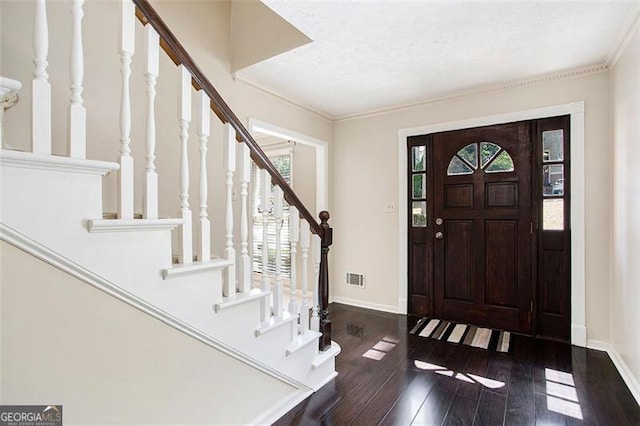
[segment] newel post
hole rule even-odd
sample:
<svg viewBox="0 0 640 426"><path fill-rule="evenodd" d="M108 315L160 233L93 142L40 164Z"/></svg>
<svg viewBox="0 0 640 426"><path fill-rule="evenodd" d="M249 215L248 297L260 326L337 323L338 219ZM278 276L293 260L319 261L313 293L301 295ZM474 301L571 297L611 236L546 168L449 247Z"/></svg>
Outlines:
<svg viewBox="0 0 640 426"><path fill-rule="evenodd" d="M319 342L319 348L322 352L331 346L331 322L329 319L328 307L329 285L328 258L329 249L332 244L332 229L328 223L330 216L328 211L322 211L319 216L321 221L320 225L324 232L321 241L321 254L318 289L319 287L319 295L318 299L319 305L319 331L322 335Z"/></svg>

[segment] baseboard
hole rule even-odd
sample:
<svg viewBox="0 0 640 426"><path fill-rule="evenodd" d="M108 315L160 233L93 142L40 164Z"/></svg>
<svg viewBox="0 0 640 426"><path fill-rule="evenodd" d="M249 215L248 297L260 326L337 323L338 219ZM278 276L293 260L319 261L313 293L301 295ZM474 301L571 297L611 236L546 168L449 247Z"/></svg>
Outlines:
<svg viewBox="0 0 640 426"><path fill-rule="evenodd" d="M587 348L602 351L609 352L610 350L610 344L607 342L597 340L589 339L587 341Z"/></svg>
<svg viewBox="0 0 640 426"><path fill-rule="evenodd" d="M284 400L266 410L248 424L255 425L265 425L274 423L283 416L300 403L313 394L313 391L300 389Z"/></svg>
<svg viewBox="0 0 640 426"><path fill-rule="evenodd" d="M334 297L333 300L334 302L352 306L387 312L392 313L398 313L398 306L380 304L368 302L347 298L339 297Z"/></svg>
<svg viewBox="0 0 640 426"><path fill-rule="evenodd" d="M332 374L331 374L326 378L317 384L313 387L314 391L316 392L321 389L321 388L327 384L332 380L337 377L339 373L334 371Z"/></svg>
<svg viewBox="0 0 640 426"><path fill-rule="evenodd" d="M632 371L613 347L611 347L607 352L621 376L631 392L637 403L640 405L640 385L637 380Z"/></svg>
<svg viewBox="0 0 640 426"><path fill-rule="evenodd" d="M588 347L587 338L587 331L585 325L575 324L571 324L571 343L576 346L584 347Z"/></svg>
<svg viewBox="0 0 640 426"><path fill-rule="evenodd" d="M405 315L408 314L408 300L405 298L400 298L398 301L398 309L397 313Z"/></svg>

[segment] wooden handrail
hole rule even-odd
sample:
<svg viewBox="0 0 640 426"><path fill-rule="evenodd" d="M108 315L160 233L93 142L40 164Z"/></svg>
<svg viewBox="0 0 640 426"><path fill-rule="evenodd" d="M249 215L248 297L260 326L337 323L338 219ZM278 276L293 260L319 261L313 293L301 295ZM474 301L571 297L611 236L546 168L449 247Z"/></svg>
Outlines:
<svg viewBox="0 0 640 426"><path fill-rule="evenodd" d="M235 129L238 142L245 142L249 148L251 157L258 167L267 171L271 177L272 183L282 189L285 200L292 206L297 208L300 216L308 222L312 233L318 235L321 241L321 256L319 268L318 300L319 330L321 334L319 341L319 350L324 351L331 347L331 324L328 311L329 280L328 265L328 256L329 248L332 244L332 230L328 223L329 213L325 211L320 213L321 223L318 223L292 189L287 183L257 143L194 61L147 0L132 0L136 7L136 16L145 25L151 25L159 35L162 48L176 65L182 65L190 72L192 85L197 90L203 90L211 100L210 105L211 109L223 123L228 123Z"/></svg>
<svg viewBox="0 0 640 426"><path fill-rule="evenodd" d="M211 100L211 107L214 112L223 123L229 123L235 129L238 139L242 142L246 143L250 150L250 156L257 166L268 171L273 184L279 186L283 191L285 200L292 206L297 208L301 216L309 223L311 232L324 239L324 230L280 174L258 144L193 60L186 50L167 26L147 0L132 0L136 7L136 17L145 25L150 24L159 34L162 48L176 65L184 65L192 77L192 84L196 90L203 90Z"/></svg>

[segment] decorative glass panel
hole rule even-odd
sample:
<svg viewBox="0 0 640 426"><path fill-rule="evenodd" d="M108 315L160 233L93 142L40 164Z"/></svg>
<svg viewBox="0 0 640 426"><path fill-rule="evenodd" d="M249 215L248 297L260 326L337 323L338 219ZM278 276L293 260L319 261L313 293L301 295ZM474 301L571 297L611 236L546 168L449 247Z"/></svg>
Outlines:
<svg viewBox="0 0 640 426"><path fill-rule="evenodd" d="M478 147L476 143L470 144L458 151L457 155L475 169L477 169L478 165L478 160L477 151Z"/></svg>
<svg viewBox="0 0 640 426"><path fill-rule="evenodd" d="M414 174L413 177L413 187L412 194L413 192L412 199L426 199L426 174Z"/></svg>
<svg viewBox="0 0 640 426"><path fill-rule="evenodd" d="M562 161L563 159L563 129L557 129L559 130L546 131L542 133L543 153L543 162Z"/></svg>
<svg viewBox="0 0 640 426"><path fill-rule="evenodd" d="M426 169L425 158L426 146L416 146L412 148L412 171L416 172L419 171L425 171Z"/></svg>
<svg viewBox="0 0 640 426"><path fill-rule="evenodd" d="M508 152L504 150L498 154L494 160L492 160L485 170L487 173L510 172L514 170L514 164L512 159Z"/></svg>
<svg viewBox="0 0 640 426"><path fill-rule="evenodd" d="M487 142L480 142L480 154L481 166L482 170L494 157L500 150L499 146L493 143Z"/></svg>
<svg viewBox="0 0 640 426"><path fill-rule="evenodd" d="M547 196L560 195L564 195L564 165L560 164L556 164L554 165L547 165L543 166L543 195Z"/></svg>
<svg viewBox="0 0 640 426"><path fill-rule="evenodd" d="M413 201L412 204L412 227L426 227L427 223L426 210L426 201Z"/></svg>
<svg viewBox="0 0 640 426"><path fill-rule="evenodd" d="M474 170L468 165L455 155L450 162L447 171L448 176L460 175L473 174Z"/></svg>
<svg viewBox="0 0 640 426"><path fill-rule="evenodd" d="M543 230L564 230L564 199L543 199Z"/></svg>

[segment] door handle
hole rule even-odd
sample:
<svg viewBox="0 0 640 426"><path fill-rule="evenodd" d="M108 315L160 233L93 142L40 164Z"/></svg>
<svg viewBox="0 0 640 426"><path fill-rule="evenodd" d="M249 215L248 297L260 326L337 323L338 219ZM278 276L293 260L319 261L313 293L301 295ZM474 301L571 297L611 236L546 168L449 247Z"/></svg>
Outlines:
<svg viewBox="0 0 640 426"><path fill-rule="evenodd" d="M439 217L435 220L436 225L442 225L443 223L443 219Z"/></svg>
<svg viewBox="0 0 640 426"><path fill-rule="evenodd" d="M442 232L436 232L435 237L436 239L441 240L442 240L444 236Z"/></svg>

